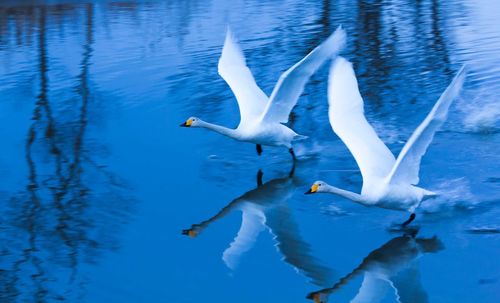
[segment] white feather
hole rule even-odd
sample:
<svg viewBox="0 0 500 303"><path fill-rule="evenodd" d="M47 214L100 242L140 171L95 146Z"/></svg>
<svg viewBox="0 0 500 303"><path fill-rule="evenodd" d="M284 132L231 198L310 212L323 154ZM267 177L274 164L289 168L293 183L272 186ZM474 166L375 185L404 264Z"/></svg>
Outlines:
<svg viewBox="0 0 500 303"><path fill-rule="evenodd" d="M262 90L258 87L250 70L247 66L245 58L243 53L230 30L228 28L223 49L218 65L218 73L226 82L230 87L236 97L240 111L241 120L239 125L248 123L260 117L264 109L268 102L268 98Z"/></svg>
<svg viewBox="0 0 500 303"><path fill-rule="evenodd" d="M345 46L346 36L345 32L340 25L335 32L321 44L311 51L307 56L283 73L274 88L262 118L263 121L287 123L291 111L296 104L298 99L302 93L305 85L309 79L325 61L336 56Z"/></svg>
<svg viewBox="0 0 500 303"><path fill-rule="evenodd" d="M443 93L438 100L431 111L424 120L413 133L401 151L391 172L387 179L392 183L399 183L418 184L419 180L419 170L422 156L424 155L428 147L432 141L435 133L444 122L446 120L449 108L452 102L458 95L464 83L466 74L465 66L463 66Z"/></svg>
<svg viewBox="0 0 500 303"><path fill-rule="evenodd" d="M372 177L385 177L391 170L395 162L394 156L386 146L379 138L364 116L363 100L359 92L358 85L354 71L350 62L343 58L339 57L332 65L330 70L329 91L328 97L329 103L329 117L331 125L334 131L346 145L354 157L359 167L363 177L363 182L370 183Z"/></svg>

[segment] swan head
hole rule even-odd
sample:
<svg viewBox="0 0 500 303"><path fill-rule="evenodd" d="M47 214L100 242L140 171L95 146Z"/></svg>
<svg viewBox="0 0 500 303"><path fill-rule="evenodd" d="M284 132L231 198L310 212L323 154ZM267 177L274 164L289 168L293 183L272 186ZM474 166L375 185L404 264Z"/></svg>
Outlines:
<svg viewBox="0 0 500 303"><path fill-rule="evenodd" d="M202 120L196 117L190 117L183 123L179 125L182 127L199 127Z"/></svg>
<svg viewBox="0 0 500 303"><path fill-rule="evenodd" d="M326 189L327 185L325 182L321 181L317 181L313 183L311 187L305 194L310 194L317 193L326 192Z"/></svg>

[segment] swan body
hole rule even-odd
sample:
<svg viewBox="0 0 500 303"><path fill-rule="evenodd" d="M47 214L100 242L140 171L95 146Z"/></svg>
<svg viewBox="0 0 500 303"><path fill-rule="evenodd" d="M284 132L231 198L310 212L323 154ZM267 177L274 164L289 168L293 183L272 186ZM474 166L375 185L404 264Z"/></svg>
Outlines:
<svg viewBox="0 0 500 303"><path fill-rule="evenodd" d="M364 116L363 101L359 92L357 81L351 63L339 56L332 64L330 71L328 92L329 106L329 119L333 130L347 146L359 166L363 179L361 194L355 193L337 188L321 181L315 182L307 193L323 192L336 194L367 206L375 206L383 208L413 212L423 200L437 196L434 192L418 187L420 162L433 138L434 134L446 119L448 110L452 102L459 93L465 79L465 67L462 67L453 80L438 100L429 114L414 132L396 159L386 145L382 142ZM414 217L414 213L406 223L407 225Z"/></svg>
<svg viewBox="0 0 500 303"><path fill-rule="evenodd" d="M254 123L250 125L246 125L240 126L236 129L232 129L206 122L196 117L191 117L186 121L191 121L190 127L202 127L219 133L239 141L270 146L280 146L288 148L292 148L292 142L302 139L307 137L299 135L286 126L280 123L274 123L270 124L266 123Z"/></svg>
<svg viewBox="0 0 500 303"><path fill-rule="evenodd" d="M187 127L199 127L206 128L239 141L253 143L258 145L277 146L292 148L292 142L307 137L299 135L282 123L288 123L288 118L291 111L296 104L308 80L325 61L336 56L344 47L346 34L340 26L334 33L305 57L282 74L269 98L257 85L250 70L247 66L243 53L228 29L224 45L218 66L218 71L220 75L228 84L236 97L240 112L240 123L236 129L232 129L206 122L196 117L189 118L180 126Z"/></svg>
<svg viewBox="0 0 500 303"><path fill-rule="evenodd" d="M365 206L376 206L381 208L413 212L419 205L422 200L436 196L436 194L419 187L411 185L385 186L368 187L364 186L361 194L358 194L337 188L322 181L316 181L313 185L318 185L318 190L313 192L337 194Z"/></svg>

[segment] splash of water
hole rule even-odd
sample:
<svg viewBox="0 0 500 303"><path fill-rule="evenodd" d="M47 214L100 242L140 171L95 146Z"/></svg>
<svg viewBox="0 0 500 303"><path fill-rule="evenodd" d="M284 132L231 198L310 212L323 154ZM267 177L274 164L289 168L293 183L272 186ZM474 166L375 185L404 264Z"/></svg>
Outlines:
<svg viewBox="0 0 500 303"><path fill-rule="evenodd" d="M487 92L480 92L472 98L473 99L461 108L464 114L463 120L463 124L466 130L476 133L492 133L500 131L500 104L497 96Z"/></svg>
<svg viewBox="0 0 500 303"><path fill-rule="evenodd" d="M468 210L469 209L473 209L477 206L479 202L475 196L471 193L469 182L464 178L458 178L456 179L446 180L437 184L433 189L433 190L440 195L436 198L428 200L423 202L420 208L424 213L435 213L447 210L460 209Z"/></svg>

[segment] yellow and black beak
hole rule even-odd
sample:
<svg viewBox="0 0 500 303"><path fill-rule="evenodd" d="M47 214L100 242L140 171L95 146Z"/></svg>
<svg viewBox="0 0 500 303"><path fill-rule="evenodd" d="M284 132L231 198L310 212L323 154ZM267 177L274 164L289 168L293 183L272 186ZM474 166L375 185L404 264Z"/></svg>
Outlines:
<svg viewBox="0 0 500 303"><path fill-rule="evenodd" d="M179 125L182 127L189 127L191 126L193 121L191 120L193 119L188 119L187 121Z"/></svg>
<svg viewBox="0 0 500 303"><path fill-rule="evenodd" d="M304 193L307 194L311 194L316 193L318 189L318 185L317 184L313 184L310 189L306 192Z"/></svg>

